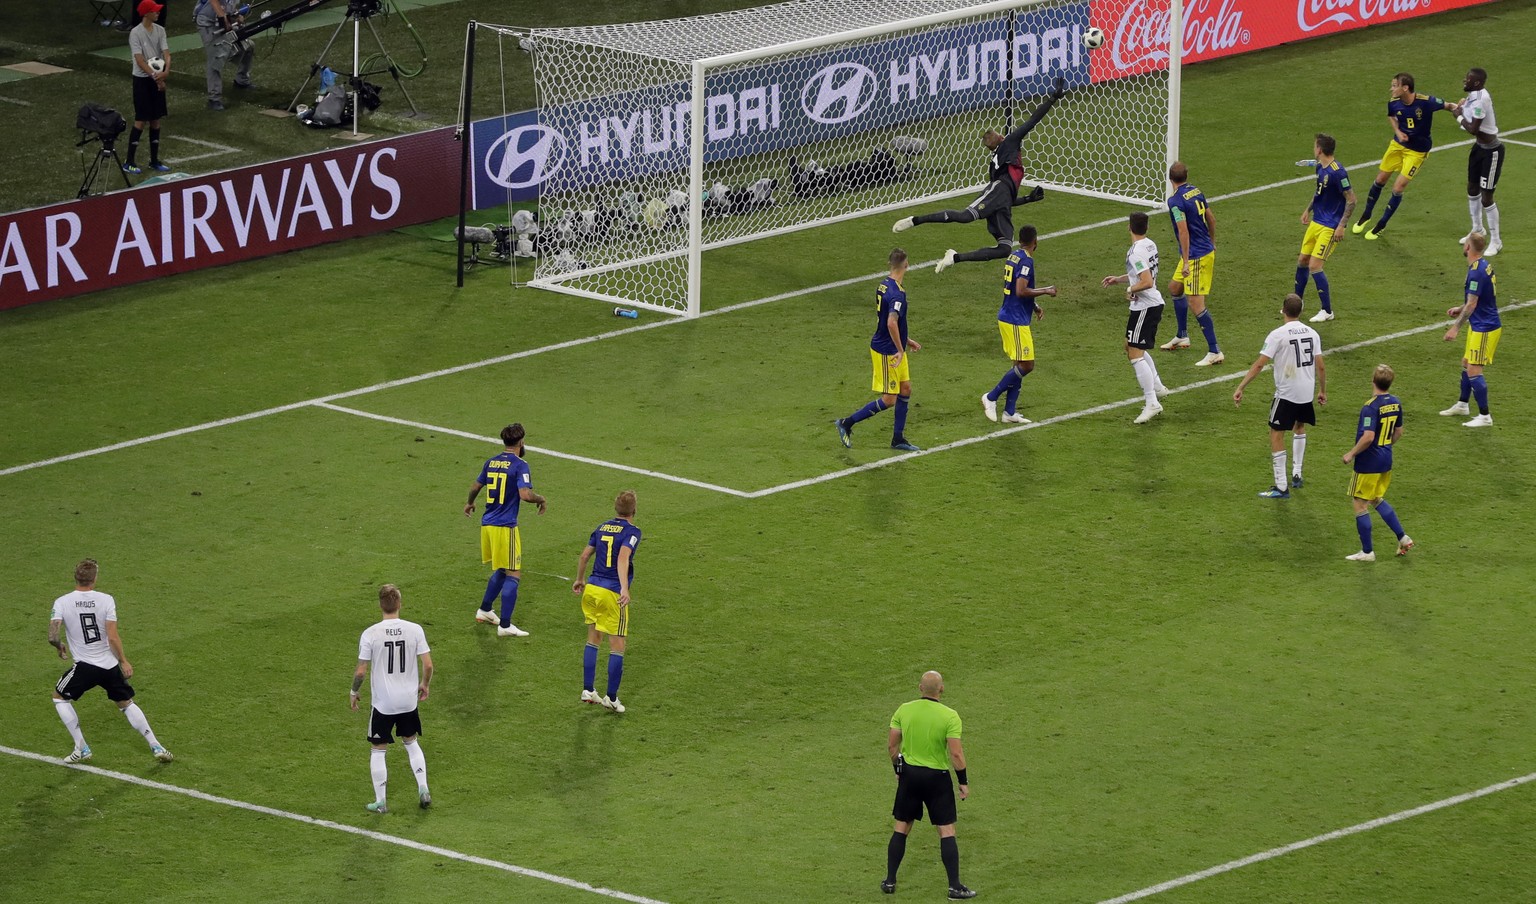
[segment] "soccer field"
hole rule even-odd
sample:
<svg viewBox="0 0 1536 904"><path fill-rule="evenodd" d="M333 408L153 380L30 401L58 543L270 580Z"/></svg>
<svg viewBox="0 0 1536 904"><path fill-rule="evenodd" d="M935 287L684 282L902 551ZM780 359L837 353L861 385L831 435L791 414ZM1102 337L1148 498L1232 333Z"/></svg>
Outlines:
<svg viewBox="0 0 1536 904"><path fill-rule="evenodd" d="M872 298L897 214L869 218L706 253L704 318L617 320L605 305L507 286L503 271L478 269L455 291L451 247L397 233L0 314L0 486L5 576L0 602L0 901L865 901L879 896L893 785L883 746L889 718L927 668L939 669L964 723L972 792L957 823L964 881L990 902L1529 901L1535 887L1536 669L1530 661L1535 410L1536 95L1523 88L1536 0L1500 3L1192 67L1184 75L1183 157L1218 215L1220 259L1210 300L1227 363L1196 369L1198 350L1155 354L1172 395L1150 425L1130 424L1141 403L1123 351L1124 294L1098 280L1123 271L1125 206L1056 194L1016 213L1040 227L1039 282L1061 287L1035 329L1039 361L1020 398L1027 430L988 423L976 400L1006 368L995 333L999 263L931 269L940 253L987 243L983 225L925 227L898 237L909 253L914 399L907 433L925 453L894 458L887 414L862 424L845 451L831 422L867 401ZM1472 431L1434 413L1456 400L1461 342L1444 343L1445 309L1461 300L1466 142L1448 113L1435 118L1436 147L1380 242L1350 236L1328 264L1338 319L1322 325L1330 400L1310 434L1304 489L1268 501L1267 374L1235 409L1230 397L1289 292L1312 174L1291 164L1329 131L1362 199L1389 136L1382 109L1393 72L1411 70L1421 91L1456 99L1467 67L1485 67L1510 156L1498 189L1506 249L1494 260L1506 333L1488 377L1495 427ZM349 712L345 687L383 582L402 587L405 616L425 625L438 675L421 710L434 808L418 811L402 751L391 750L390 815L372 816L364 713ZM48 609L83 556L101 560L101 589L116 596L138 701L176 762L159 765L98 690L77 704L95 768L62 768L70 741L46 699L63 666L45 643ZM568 581L587 536L622 489L636 489L646 542L638 558L621 716L580 704L582 620ZM524 509L520 640L471 621L487 575L463 497L503 425L526 424L532 477L550 510ZM1389 495L1418 547L1399 559L1378 519L1376 563L1345 562L1358 547L1342 463L1376 363L1393 365L1406 416ZM943 899L945 878L932 828L919 824L909 841L897 898ZM1167 283L1175 253L1166 214L1152 218ZM680 14L680 4L635 4L634 17Z"/></svg>

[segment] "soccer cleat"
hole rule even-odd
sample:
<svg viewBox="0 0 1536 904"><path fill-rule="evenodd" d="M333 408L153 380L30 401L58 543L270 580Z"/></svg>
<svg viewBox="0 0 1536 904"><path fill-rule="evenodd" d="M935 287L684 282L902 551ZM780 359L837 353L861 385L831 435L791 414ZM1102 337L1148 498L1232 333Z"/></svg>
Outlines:
<svg viewBox="0 0 1536 904"><path fill-rule="evenodd" d="M601 706L613 712L621 714L626 711L626 707L616 698L611 698L604 694L600 699Z"/></svg>
<svg viewBox="0 0 1536 904"><path fill-rule="evenodd" d="M892 227L893 233L899 233L912 228L915 224L914 218L909 216L901 219L895 222Z"/></svg>
<svg viewBox="0 0 1536 904"><path fill-rule="evenodd" d="M1332 311L1320 310L1315 315L1310 318L1310 322L1315 323L1329 322L1335 319L1335 315Z"/></svg>
<svg viewBox="0 0 1536 904"><path fill-rule="evenodd" d="M1365 233L1365 239L1369 241L1375 241L1381 236L1384 227L1379 224L1375 227L1374 227Z"/></svg>
<svg viewBox="0 0 1536 904"><path fill-rule="evenodd" d="M388 809L386 803L381 801L375 801L365 805L365 810L380 815L388 814Z"/></svg>
<svg viewBox="0 0 1536 904"><path fill-rule="evenodd" d="M1001 422L1011 424L1031 424L1031 420L1016 412L1014 413L1005 413L1000 417Z"/></svg>
<svg viewBox="0 0 1536 904"><path fill-rule="evenodd" d="M904 438L892 441L891 449L906 452L918 452L923 450Z"/></svg>
<svg viewBox="0 0 1536 904"><path fill-rule="evenodd" d="M1188 337L1176 337L1158 347L1164 350L1171 351L1180 349L1189 348L1191 344Z"/></svg>
<svg viewBox="0 0 1536 904"><path fill-rule="evenodd" d="M880 887L883 894L894 894L896 888L896 884L895 880L888 879L881 882Z"/></svg>
<svg viewBox="0 0 1536 904"><path fill-rule="evenodd" d="M996 422L999 420L996 401L990 398L986 393L981 398L981 402L985 415L989 421Z"/></svg>
<svg viewBox="0 0 1536 904"><path fill-rule="evenodd" d="M492 624L499 624L499 617L493 611L489 610L479 609L474 617L476 622Z"/></svg>
<svg viewBox="0 0 1536 904"><path fill-rule="evenodd" d="M1374 551L1370 552L1361 551L1345 557L1348 561L1374 562L1376 557Z"/></svg>
<svg viewBox="0 0 1536 904"><path fill-rule="evenodd" d="M1258 497L1274 499L1290 499L1290 493L1288 489L1283 490L1273 486L1267 490L1258 493Z"/></svg>
<svg viewBox="0 0 1536 904"><path fill-rule="evenodd" d="M1155 388L1155 395L1159 398L1164 398L1170 395L1173 391L1164 385L1160 384Z"/></svg>
<svg viewBox="0 0 1536 904"><path fill-rule="evenodd" d="M419 797L419 807L422 809L429 809L432 803L432 799L429 791L421 791Z"/></svg>
<svg viewBox="0 0 1536 904"><path fill-rule="evenodd" d="M1138 416L1134 419L1133 423L1138 424L1145 424L1163 412L1163 406L1159 405L1146 405Z"/></svg>
<svg viewBox="0 0 1536 904"><path fill-rule="evenodd" d="M1474 230L1459 238L1457 243L1461 246L1465 246L1469 242L1473 235L1482 234L1478 231Z"/></svg>
<svg viewBox="0 0 1536 904"><path fill-rule="evenodd" d="M580 697L580 702L587 704L598 704L600 701L600 696L593 690L583 690Z"/></svg>
<svg viewBox="0 0 1536 904"><path fill-rule="evenodd" d="M156 745L151 748L151 752L155 759L163 763L171 763L174 759L174 755L161 745Z"/></svg>
<svg viewBox="0 0 1536 904"><path fill-rule="evenodd" d="M962 884L962 885L953 886L949 888L948 895L948 899L969 899L977 896L977 892L968 888Z"/></svg>
<svg viewBox="0 0 1536 904"><path fill-rule="evenodd" d="M957 252L953 249L948 249L937 263L935 273L941 273L950 267L954 265Z"/></svg>
<svg viewBox="0 0 1536 904"><path fill-rule="evenodd" d="M1412 538L1405 534L1398 539L1398 546L1396 556L1404 556L1416 545Z"/></svg>
<svg viewBox="0 0 1536 904"><path fill-rule="evenodd" d="M1303 477L1299 474L1292 474L1290 481L1290 489L1300 489L1303 485Z"/></svg>
<svg viewBox="0 0 1536 904"><path fill-rule="evenodd" d="M1466 416L1471 414L1468 402L1463 401L1459 401L1450 407L1439 412L1440 416Z"/></svg>
<svg viewBox="0 0 1536 904"><path fill-rule="evenodd" d="M1368 215L1362 217L1355 223L1351 227L1351 232L1357 235L1363 232L1368 221Z"/></svg>
<svg viewBox="0 0 1536 904"><path fill-rule="evenodd" d="M92 752L88 745L75 750L64 758L64 762L70 764L80 763L90 760L92 756Z"/></svg>
<svg viewBox="0 0 1536 904"><path fill-rule="evenodd" d="M142 169L137 165L130 163L122 164L121 170L125 173L133 175L138 175L142 173Z"/></svg>
<svg viewBox="0 0 1536 904"><path fill-rule="evenodd" d="M1483 255L1485 257L1491 257L1495 256L1502 251L1502 242L1494 242L1489 244Z"/></svg>
<svg viewBox="0 0 1536 904"><path fill-rule="evenodd" d="M529 633L519 628L514 624L510 624L505 627L498 627L497 632L498 637L524 637L529 636Z"/></svg>
<svg viewBox="0 0 1536 904"><path fill-rule="evenodd" d="M158 172L167 172L171 171L171 167L163 162L155 161L149 164L149 168Z"/></svg>
<svg viewBox="0 0 1536 904"><path fill-rule="evenodd" d="M224 111L226 106L219 100L209 100L207 103L207 108L211 111Z"/></svg>
<svg viewBox="0 0 1536 904"><path fill-rule="evenodd" d="M1219 352L1209 352L1200 360L1195 363L1195 366L1204 367L1222 363L1225 359L1224 353Z"/></svg>
<svg viewBox="0 0 1536 904"><path fill-rule="evenodd" d="M840 441L845 447L851 449L852 445L851 434L851 427L846 423L845 419L837 419L835 422Z"/></svg>
<svg viewBox="0 0 1536 904"><path fill-rule="evenodd" d="M1493 420L1490 414L1480 414L1463 423L1464 427L1474 428L1489 427L1493 426Z"/></svg>

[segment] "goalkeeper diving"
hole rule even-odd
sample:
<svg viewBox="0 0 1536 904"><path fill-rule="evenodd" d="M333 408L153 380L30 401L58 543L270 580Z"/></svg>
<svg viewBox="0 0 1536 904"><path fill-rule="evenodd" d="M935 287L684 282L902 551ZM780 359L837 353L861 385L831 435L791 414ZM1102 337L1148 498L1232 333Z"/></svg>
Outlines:
<svg viewBox="0 0 1536 904"><path fill-rule="evenodd" d="M991 152L988 162L989 183L975 200L962 210L947 210L902 219L893 224L893 232L902 232L916 225L939 223L968 223L985 218L990 233L997 242L994 246L961 253L950 248L937 264L936 272L942 272L958 261L983 261L1007 258L1013 249L1012 207L1044 199L1044 190L1038 186L1021 198L1019 192L1024 173L1020 158L1020 147L1024 139L1066 93L1066 79L1058 77L1047 97L1026 122L1004 135L989 129L982 137L982 142Z"/></svg>

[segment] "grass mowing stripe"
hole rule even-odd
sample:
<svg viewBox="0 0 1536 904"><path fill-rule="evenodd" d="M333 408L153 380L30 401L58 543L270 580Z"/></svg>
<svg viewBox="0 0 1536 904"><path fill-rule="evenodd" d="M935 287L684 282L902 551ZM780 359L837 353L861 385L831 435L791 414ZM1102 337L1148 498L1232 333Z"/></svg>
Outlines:
<svg viewBox="0 0 1536 904"><path fill-rule="evenodd" d="M966 438L915 452L906 453L829 473L748 493L749 498L759 498L823 483L915 458L939 453L1087 416L1143 403L1143 396L1137 396L1051 417L1026 424ZM1325 356L1342 353L1447 327L1452 321L1440 321L1344 345L1324 352ZM1170 390L1171 395L1239 379L1246 373L1246 369L1184 385ZM1536 298L1500 308L1505 313L1536 305Z"/></svg>
<svg viewBox="0 0 1536 904"><path fill-rule="evenodd" d="M752 498L748 492L692 479L594 458L556 451L541 447L527 446L528 450L547 456L664 480L743 498ZM338 412L384 422L423 429L441 433L501 445L500 439L433 425L321 402L314 406Z"/></svg>
<svg viewBox="0 0 1536 904"><path fill-rule="evenodd" d="M157 790L178 794L200 800L343 832L459 861L488 867L635 904L667 904L659 900L600 887L566 877L436 846L393 835L211 794L204 792L83 764L68 764L59 758L0 745L0 752L16 757L60 766Z"/></svg>
<svg viewBox="0 0 1536 904"><path fill-rule="evenodd" d="M578 346L673 324L691 322L683 318L669 318L490 358L308 400L214 421L48 459L0 469L0 477L165 439L314 405L358 396ZM800 289L704 312L701 317L713 316L856 284L885 275L882 271ZM1210 201L1219 201L1304 182L1315 177L1303 176L1214 197ZM1114 218L1050 233L1042 238L1058 237L1123 223L1123 218ZM721 487L725 491L751 498L807 484L800 482L744 495ZM836 472L840 476L936 450L925 450L845 472ZM1471 144L1469 140L1432 148L1431 153ZM1500 133L1510 135L1536 130L1534 125ZM964 445L987 437L979 437L960 442ZM936 260L916 265L922 267L937 264ZM1362 166L1379 164L1377 160Z"/></svg>
<svg viewBox="0 0 1536 904"><path fill-rule="evenodd" d="M1274 848L1117 897L1099 902L1099 904L1126 904L1214 876L1340 838L1365 832L1509 789L1536 780L1536 772L1451 797Z"/></svg>

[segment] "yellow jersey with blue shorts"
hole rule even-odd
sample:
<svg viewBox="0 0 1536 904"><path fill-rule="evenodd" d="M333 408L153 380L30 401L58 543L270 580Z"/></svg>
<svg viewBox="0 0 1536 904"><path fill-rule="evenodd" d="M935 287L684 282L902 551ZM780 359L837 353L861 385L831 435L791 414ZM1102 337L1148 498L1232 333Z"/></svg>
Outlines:
<svg viewBox="0 0 1536 904"><path fill-rule="evenodd" d="M588 544L594 554L593 571L585 586L581 600L585 624L594 626L600 633L617 637L626 637L628 632L628 605L620 606L619 595L622 588L619 572L621 554L625 549L629 550L625 580L632 588L634 575L634 564L642 536L640 529L624 518L615 518L604 522L593 531Z"/></svg>

